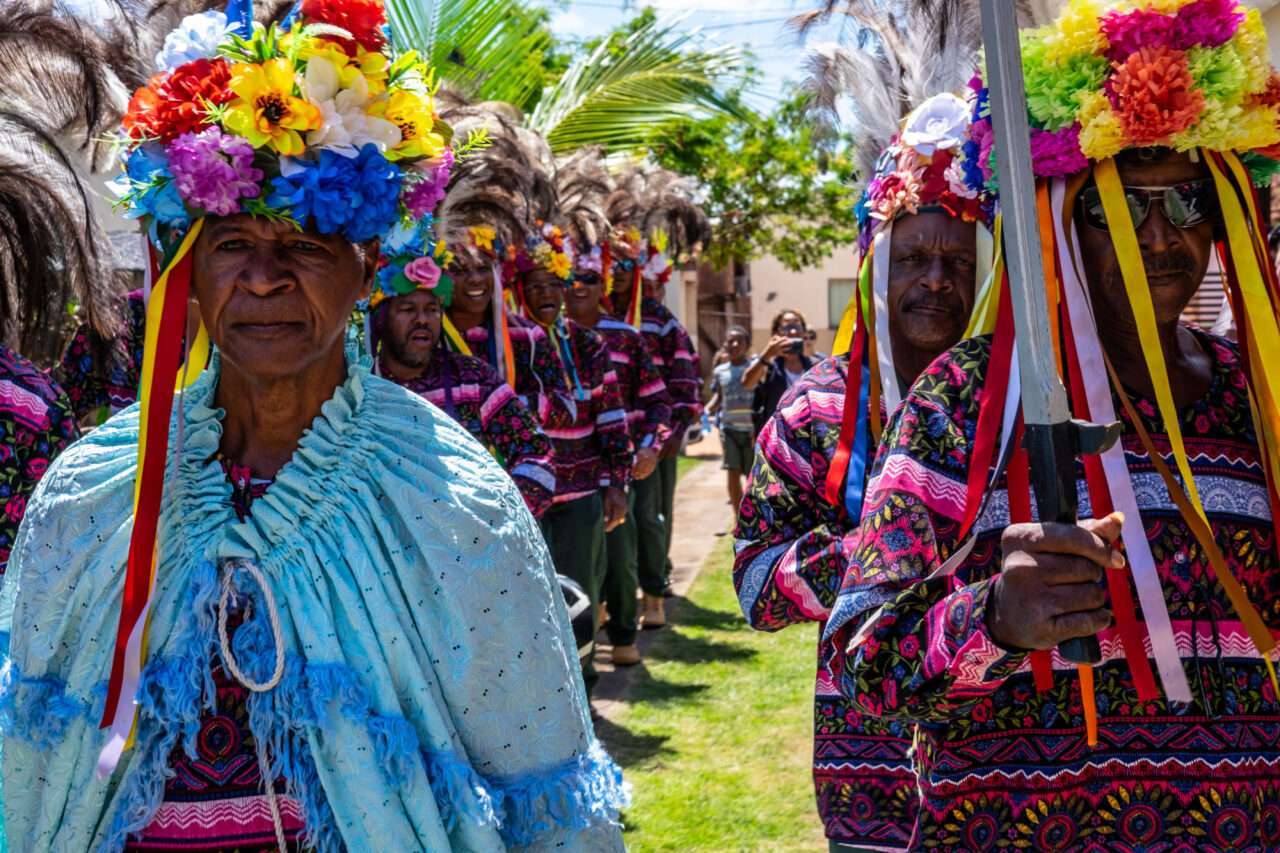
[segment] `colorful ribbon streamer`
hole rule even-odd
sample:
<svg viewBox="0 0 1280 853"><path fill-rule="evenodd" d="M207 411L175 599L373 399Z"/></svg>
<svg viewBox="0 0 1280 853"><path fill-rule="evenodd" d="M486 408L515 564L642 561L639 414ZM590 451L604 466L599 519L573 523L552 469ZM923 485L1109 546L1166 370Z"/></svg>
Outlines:
<svg viewBox="0 0 1280 853"><path fill-rule="evenodd" d="M99 757L98 776L110 775L131 739L136 719L135 699L146 657L146 638L150 601L155 581L158 529L162 503L172 408L185 334L192 267L192 249L204 225L204 219L195 221L155 284L147 309L144 353L140 385L140 417L134 517L119 623L101 726L110 729L110 737ZM202 365L208 354L208 340L201 326L187 363ZM195 382L200 370L187 370L186 383Z"/></svg>

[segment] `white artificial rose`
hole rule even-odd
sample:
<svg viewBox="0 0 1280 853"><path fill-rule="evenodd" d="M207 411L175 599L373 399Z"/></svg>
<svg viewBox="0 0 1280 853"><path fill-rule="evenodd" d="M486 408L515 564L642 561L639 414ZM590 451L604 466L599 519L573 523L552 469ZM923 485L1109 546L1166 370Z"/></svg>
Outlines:
<svg viewBox="0 0 1280 853"><path fill-rule="evenodd" d="M322 117L321 127L307 134L307 145L311 148L332 150L345 156L354 157L364 145L373 143L381 153L401 143L401 132L397 126L382 119L370 116L366 112L370 98L366 80L362 74L353 75L349 86L342 89L339 71L333 63L323 57L315 56L308 63L302 88L304 96L320 110Z"/></svg>
<svg viewBox="0 0 1280 853"><path fill-rule="evenodd" d="M156 57L157 67L162 71L171 71L187 63L200 59L210 59L216 56L219 47L231 30L225 14L219 11L212 11L185 17L177 28L166 36L162 50Z"/></svg>
<svg viewBox="0 0 1280 853"><path fill-rule="evenodd" d="M962 99L952 94L946 93L932 97L919 106L906 120L901 136L902 145L913 148L923 156L931 156L936 150L956 150L963 146L967 138L971 117L969 105Z"/></svg>

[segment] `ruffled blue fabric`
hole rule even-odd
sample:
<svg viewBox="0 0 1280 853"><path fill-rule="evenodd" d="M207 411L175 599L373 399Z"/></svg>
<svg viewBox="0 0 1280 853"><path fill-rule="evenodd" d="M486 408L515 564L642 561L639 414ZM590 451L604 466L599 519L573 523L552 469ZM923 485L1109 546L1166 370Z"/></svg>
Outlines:
<svg viewBox="0 0 1280 853"><path fill-rule="evenodd" d="M0 594L0 632L12 633L11 659L0 677L0 725L5 733L4 814L15 849L119 849L151 820L160 804L172 749L193 750L201 713L213 701L210 664L220 653L216 630L220 575L233 559L251 560L262 570L274 596L285 645L284 675L278 687L249 699L250 728L269 747L272 769L303 807L310 844L318 850L622 849L617 820L628 794L620 771L592 736L568 620L541 539L517 492L484 451L441 413L357 363L246 523L235 520L221 468L211 460L219 444L221 412L213 408L217 358L211 370L186 394L183 443L171 462L150 631L151 656L143 673L136 744L110 779L97 781L92 770L106 737L98 728L127 554L137 413L129 409L69 450L51 469L32 501ZM244 572L232 577L246 619L233 636L232 653L252 680L265 681L277 663L266 601Z"/></svg>

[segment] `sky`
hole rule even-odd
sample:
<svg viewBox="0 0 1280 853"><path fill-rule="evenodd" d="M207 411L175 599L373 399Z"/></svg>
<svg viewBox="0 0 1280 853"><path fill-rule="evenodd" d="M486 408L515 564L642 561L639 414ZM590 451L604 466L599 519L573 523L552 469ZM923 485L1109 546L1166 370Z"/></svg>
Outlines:
<svg viewBox="0 0 1280 853"><path fill-rule="evenodd" d="M790 0L624 0L533 0L553 11L552 27L560 37L581 39L603 34L629 19L645 6L652 6L664 17L686 15L681 22L690 29L698 29L709 39L722 43L733 43L751 50L763 75L759 97L766 103L779 97L804 77L803 60L804 47L799 37L787 24L798 13L812 9L817 3Z"/></svg>

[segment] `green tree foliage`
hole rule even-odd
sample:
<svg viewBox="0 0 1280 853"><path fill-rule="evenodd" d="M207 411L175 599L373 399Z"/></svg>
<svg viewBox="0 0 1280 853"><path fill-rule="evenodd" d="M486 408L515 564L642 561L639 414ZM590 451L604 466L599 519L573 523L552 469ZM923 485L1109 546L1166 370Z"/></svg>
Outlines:
<svg viewBox="0 0 1280 853"><path fill-rule="evenodd" d="M794 94L779 104L771 114L745 121L728 115L673 126L650 146L654 157L666 168L698 179L706 194L705 207L714 224L714 239L706 251L707 259L719 265L732 260L747 261L767 255L776 256L787 268L798 270L819 264L833 252L856 241L857 231L855 182L856 172L847 137L829 137L814 127L806 115L807 95Z"/></svg>

